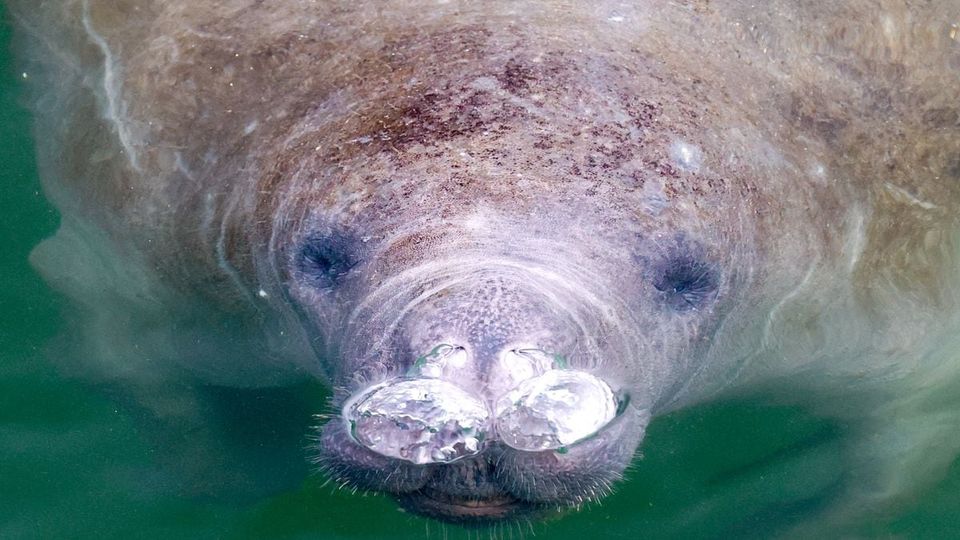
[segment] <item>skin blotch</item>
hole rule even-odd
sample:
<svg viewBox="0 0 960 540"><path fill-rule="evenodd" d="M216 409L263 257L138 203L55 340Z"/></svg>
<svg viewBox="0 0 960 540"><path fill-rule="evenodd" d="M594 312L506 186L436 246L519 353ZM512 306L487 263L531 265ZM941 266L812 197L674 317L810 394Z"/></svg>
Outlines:
<svg viewBox="0 0 960 540"><path fill-rule="evenodd" d="M922 116L923 122L934 129L955 128L960 127L960 111L954 108L939 107L928 109L923 111Z"/></svg>

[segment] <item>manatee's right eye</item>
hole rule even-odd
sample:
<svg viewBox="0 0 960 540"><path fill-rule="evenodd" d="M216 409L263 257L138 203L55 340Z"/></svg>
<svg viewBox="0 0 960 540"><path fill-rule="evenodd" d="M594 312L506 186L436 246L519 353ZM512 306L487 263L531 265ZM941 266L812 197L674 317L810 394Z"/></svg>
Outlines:
<svg viewBox="0 0 960 540"><path fill-rule="evenodd" d="M301 248L298 261L299 270L319 288L331 288L359 262L355 259L350 250L351 242L340 234L307 237Z"/></svg>
<svg viewBox="0 0 960 540"><path fill-rule="evenodd" d="M693 253L680 251L660 264L653 284L656 289L661 292L665 301L675 309L682 311L697 309L706 303L709 299L714 298L719 284L718 272L712 264Z"/></svg>
<svg viewBox="0 0 960 540"><path fill-rule="evenodd" d="M661 242L660 255L652 260L648 260L649 279L661 302L679 312L698 311L716 300L721 281L721 268L708 254L706 249L698 242L679 233L672 240L666 239Z"/></svg>
<svg viewBox="0 0 960 540"><path fill-rule="evenodd" d="M706 301L717 289L717 275L709 263L699 260L685 257L671 261L652 285L659 291L663 293L668 301L674 308L682 310L695 309Z"/></svg>

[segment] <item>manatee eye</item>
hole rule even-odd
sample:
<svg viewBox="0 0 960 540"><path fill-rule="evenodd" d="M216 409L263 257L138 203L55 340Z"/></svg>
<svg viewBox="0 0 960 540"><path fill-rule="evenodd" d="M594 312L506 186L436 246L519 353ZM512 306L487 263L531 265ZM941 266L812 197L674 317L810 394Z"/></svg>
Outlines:
<svg viewBox="0 0 960 540"><path fill-rule="evenodd" d="M652 285L663 294L664 301L673 308L679 311L694 310L704 305L715 297L715 293L719 284L719 277L714 265L691 253L680 253L661 263L657 269Z"/></svg>
<svg viewBox="0 0 960 540"><path fill-rule="evenodd" d="M332 288L340 278L351 270L359 261L355 260L350 250L352 242L343 236L334 234L335 235L315 236L308 237L304 242L299 253L298 266L303 275L314 282L320 288Z"/></svg>

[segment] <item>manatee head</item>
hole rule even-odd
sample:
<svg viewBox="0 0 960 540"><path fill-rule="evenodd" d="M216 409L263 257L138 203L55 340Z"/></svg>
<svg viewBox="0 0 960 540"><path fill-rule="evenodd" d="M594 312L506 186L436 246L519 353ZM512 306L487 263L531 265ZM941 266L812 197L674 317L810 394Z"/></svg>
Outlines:
<svg viewBox="0 0 960 540"><path fill-rule="evenodd" d="M533 255L534 244L519 252L507 247L508 239L481 241L474 248L460 245L463 240L438 240L437 254L385 275L361 265L377 265L390 258L389 252L344 271L324 272L322 266L352 257L330 252L321 256L313 238L307 241L301 262L307 306L352 303L347 310L321 308L342 318L333 327L345 329L343 335L327 335L329 351L345 364L334 406L337 416L321 428L318 463L333 479L351 486L395 493L406 508L428 515L459 520L502 518L552 508L577 505L604 495L629 463L649 418L649 398L636 394L635 378L624 361L637 345L621 332L622 322L604 311L606 301L582 284L587 277L563 260L565 253ZM385 276L371 284L368 272ZM358 294L349 290L353 287L371 287Z"/></svg>
<svg viewBox="0 0 960 540"><path fill-rule="evenodd" d="M332 477L351 486L395 493L406 508L429 515L460 520L502 518L544 509L576 505L606 495L632 457L650 416L651 400L625 361L643 347L607 307L615 291L590 291L593 281L565 261L563 251L537 259L531 250L504 249L507 238L472 248L458 247L383 278L383 282L359 295L359 302L338 315L347 315L335 327L346 329L342 336L328 336L337 356L350 368L337 379L341 387L333 404L338 416L323 426L319 440L318 464ZM658 276L676 283L650 282L650 293L664 309L691 316L694 310L678 297L686 294L691 302L709 301L719 278L686 259L671 270L683 276ZM312 306L335 300L339 292L321 287L318 297L305 302ZM353 286L349 280L365 281L368 270L355 269L342 275L345 288ZM305 280L319 269L312 253L304 258Z"/></svg>
<svg viewBox="0 0 960 540"><path fill-rule="evenodd" d="M561 51L530 55L520 43L508 48L488 34L462 28L455 38L434 34L396 46L404 50L453 47L470 59L442 69L427 61L409 67L425 85L413 91L402 84L363 103L332 141L320 114L303 131L319 135L291 150L297 198L272 211L290 223L276 241L291 299L314 334L313 344L337 390L333 403L334 417L319 430L316 461L325 473L344 486L392 493L411 511L455 521L497 519L581 505L608 494L635 454L652 413L668 406L690 381L724 312L747 277L762 246L749 240L757 228L747 207L757 201L743 163L727 161L699 124L718 121L691 90L663 80L662 68L644 65L644 71L628 72L600 53L583 62Z"/></svg>
<svg viewBox="0 0 960 540"><path fill-rule="evenodd" d="M697 241L678 234L649 243L634 237L635 247L610 261L620 247L571 236L567 242L538 235L509 236L521 223L496 222L489 216L463 216L471 228L433 241L422 259L407 261L402 269L380 269L394 259L389 242L380 254L350 254L336 249L366 249L374 240L341 241L337 235L306 238L294 262L298 301L317 328L336 328L316 340L323 357L332 359L331 376L339 387L333 405L336 416L320 429L317 461L326 474L348 486L397 494L405 507L427 515L462 520L511 517L523 513L578 505L607 495L633 457L653 410L674 395L684 383L680 377L717 319L715 309L725 277L723 269ZM623 265L623 272L612 272L607 266ZM600 246L603 256L591 252Z"/></svg>

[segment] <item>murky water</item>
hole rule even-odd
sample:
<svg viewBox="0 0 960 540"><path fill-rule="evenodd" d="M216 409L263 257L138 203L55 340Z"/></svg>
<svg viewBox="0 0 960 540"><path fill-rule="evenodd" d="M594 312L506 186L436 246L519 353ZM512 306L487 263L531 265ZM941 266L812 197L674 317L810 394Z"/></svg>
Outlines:
<svg viewBox="0 0 960 540"><path fill-rule="evenodd" d="M324 478L309 475L302 449L312 422L311 409L322 407L325 391L318 385L305 385L279 395L269 392L224 394L223 401L243 407L244 424L227 435L224 444L242 448L245 466L272 460L290 460L284 470L293 478L260 497L211 495L183 482L158 453L158 444L189 444L189 431L182 441L157 441L150 433L149 421L114 396L109 388L91 386L48 358L58 348L50 345L66 323L61 316L62 301L34 274L27 261L29 250L57 227L57 213L43 198L34 165L28 115L17 102L18 77L6 52L0 61L0 160L3 178L0 212L4 242L0 259L2 322L0 329L0 538L394 538L536 537L543 538L757 538L778 536L834 503L848 466L841 454L845 428L792 407L767 405L761 397L698 408L655 420L627 482L600 505L544 522L475 530L443 525L400 512L388 497L344 493L323 484ZM955 464L947 477L916 500L824 534L835 537L958 538L960 530L960 464ZM278 455L261 449L277 443L289 446L289 451ZM10 28L4 26L0 36L5 48ZM277 426L278 411L283 411L284 425Z"/></svg>

